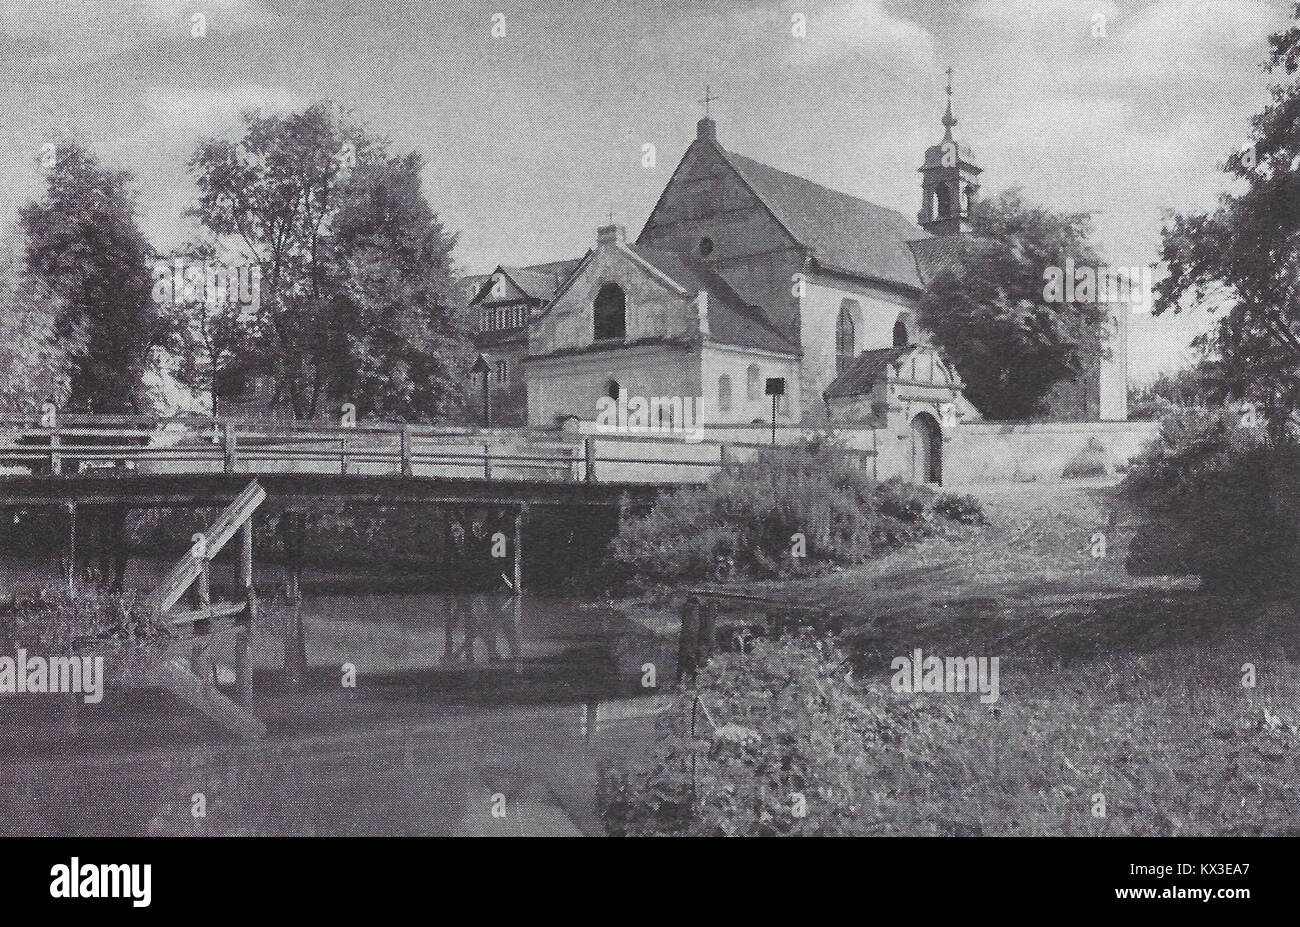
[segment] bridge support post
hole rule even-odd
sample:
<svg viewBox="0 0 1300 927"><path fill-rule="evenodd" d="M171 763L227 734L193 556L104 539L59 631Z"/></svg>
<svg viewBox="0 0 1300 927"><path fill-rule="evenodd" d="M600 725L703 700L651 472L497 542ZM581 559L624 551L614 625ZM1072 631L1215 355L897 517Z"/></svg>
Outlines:
<svg viewBox="0 0 1300 927"><path fill-rule="evenodd" d="M514 595L512 617L511 647L513 662L513 672L518 673L521 669L520 637L522 612L522 527L524 507L520 506L514 513L513 520L513 575Z"/></svg>
<svg viewBox="0 0 1300 927"><path fill-rule="evenodd" d="M75 598L76 592L75 586L77 569L77 504L68 502L65 506L67 517L68 530L66 550L65 573L69 598Z"/></svg>
<svg viewBox="0 0 1300 927"><path fill-rule="evenodd" d="M304 630L302 622L300 577L305 543L305 514L297 512L286 512L281 517L280 527L286 562L286 593L292 605L292 614L290 622L284 633L284 675L286 683L290 688L300 688L304 680L306 667Z"/></svg>
<svg viewBox="0 0 1300 927"><path fill-rule="evenodd" d="M213 675L212 663L208 660L202 644L197 642L191 644L190 665L191 672L201 680L205 689L212 683Z"/></svg>
<svg viewBox="0 0 1300 927"><path fill-rule="evenodd" d="M252 570L253 548L253 527L251 517L240 529L241 550L240 563L240 583L245 601L243 627L236 631L235 654L236 702L246 707L252 702L252 677L249 639L256 617L257 603Z"/></svg>

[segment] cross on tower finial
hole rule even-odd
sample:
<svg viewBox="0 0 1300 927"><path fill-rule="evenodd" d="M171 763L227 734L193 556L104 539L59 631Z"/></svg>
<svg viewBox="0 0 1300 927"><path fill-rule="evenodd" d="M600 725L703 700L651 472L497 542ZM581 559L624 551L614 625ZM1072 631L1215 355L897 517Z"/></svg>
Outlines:
<svg viewBox="0 0 1300 927"><path fill-rule="evenodd" d="M705 118L710 118L710 103L719 99L719 97L711 95L711 86L706 84L706 93L704 98L699 101L705 108Z"/></svg>
<svg viewBox="0 0 1300 927"><path fill-rule="evenodd" d="M952 112L952 77L954 70L949 66L945 72L947 76L947 84L946 88L947 100L946 110L942 121L945 128L945 140L952 140L951 130L958 123Z"/></svg>
<svg viewBox="0 0 1300 927"><path fill-rule="evenodd" d="M607 224L611 226L614 224L614 212L611 206L608 212L608 220Z"/></svg>

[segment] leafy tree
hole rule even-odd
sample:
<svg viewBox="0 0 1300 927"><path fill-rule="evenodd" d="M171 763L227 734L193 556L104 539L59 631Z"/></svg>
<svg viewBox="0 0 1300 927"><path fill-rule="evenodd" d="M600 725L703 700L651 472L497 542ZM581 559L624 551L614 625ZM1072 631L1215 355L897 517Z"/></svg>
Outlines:
<svg viewBox="0 0 1300 927"><path fill-rule="evenodd" d="M452 411L462 400L472 350L463 318L453 312L452 253L455 237L447 234L422 194L420 174L425 162L417 153L359 164L333 225L340 287L336 297L337 318L343 323L344 336L341 353L336 357L335 389L354 398L359 413L382 413L408 419L419 418L434 410Z"/></svg>
<svg viewBox="0 0 1300 927"><path fill-rule="evenodd" d="M62 305L56 296L29 273L12 243L0 241L0 412L31 411L48 401L60 406L67 400L71 362L66 347L55 335L55 327Z"/></svg>
<svg viewBox="0 0 1300 927"><path fill-rule="evenodd" d="M206 394L214 416L221 413L219 392L232 373L241 372L248 358L254 355L250 314L241 301L242 294L238 287L208 288L206 279L201 282L184 277L187 271L219 267L212 243L191 244L176 255L170 265L160 265L155 285L155 296L163 307L167 352L173 362L171 374L179 383L196 393Z"/></svg>
<svg viewBox="0 0 1300 927"><path fill-rule="evenodd" d="M201 142L189 165L201 192L192 213L216 239L238 246L260 270L260 301L247 320L246 363L270 374L295 419L314 418L330 399L355 402L360 412L416 419L445 415L460 402L463 381L455 359L468 352L450 314L450 254L455 237L447 235L420 190L418 156L390 157L387 140L371 135L330 104L321 102L297 114L266 116L247 112L243 138L236 142L214 137Z"/></svg>
<svg viewBox="0 0 1300 927"><path fill-rule="evenodd" d="M160 336L157 310L151 299L151 249L136 222L132 174L106 168L75 140L57 144L44 197L21 208L18 222L23 236L27 269L61 300L53 331L57 340L71 351L72 363L69 403L92 412L138 412L148 403L141 378Z"/></svg>
<svg viewBox="0 0 1300 927"><path fill-rule="evenodd" d="M1238 192L1222 194L1214 212L1172 215L1163 230L1162 256L1170 272L1156 287L1155 314L1195 304L1222 313L1215 330L1198 342L1205 350L1216 352L1232 397L1255 403L1267 419L1269 438L1276 443L1287 439L1300 399L1300 172L1300 90L1294 78L1300 57L1300 9L1298 4L1292 16L1297 22L1270 38L1271 54L1265 66L1270 73L1284 72L1288 80L1272 86L1270 102L1251 121L1251 140L1227 158L1223 169L1235 179Z"/></svg>
<svg viewBox="0 0 1300 927"><path fill-rule="evenodd" d="M1045 272L1050 268L1064 268L1068 258L1077 266L1097 267L1101 262L1090 241L1092 232L1089 215L1060 213L1027 204L1016 189L975 204L972 211L973 234L953 240L958 252L950 268L936 275L928 285L918 308L919 321L955 364L966 384L966 396L990 419L1028 419L1045 412L1045 399L1055 383L1078 376L1106 352L1101 333L1107 314L1104 304L1096 301L1055 302L1045 299Z"/></svg>

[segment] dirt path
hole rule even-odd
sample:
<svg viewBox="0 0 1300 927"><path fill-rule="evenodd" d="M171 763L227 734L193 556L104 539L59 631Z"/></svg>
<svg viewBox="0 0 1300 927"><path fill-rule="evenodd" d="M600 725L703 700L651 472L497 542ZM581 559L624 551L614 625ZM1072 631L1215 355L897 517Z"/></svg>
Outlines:
<svg viewBox="0 0 1300 927"><path fill-rule="evenodd" d="M1076 481L1067 483L993 484L963 488L982 501L990 524L980 529L959 529L892 553L872 563L804 580L748 583L745 592L849 615L849 626L894 648L908 639L928 642L970 640L985 646L997 641L1012 648L1026 637L1050 637L1065 625L1085 636L1096 636L1092 623L1109 624L1116 608L1152 616L1186 608L1199 583L1195 577L1146 577L1129 575L1123 564L1138 523L1112 482Z"/></svg>

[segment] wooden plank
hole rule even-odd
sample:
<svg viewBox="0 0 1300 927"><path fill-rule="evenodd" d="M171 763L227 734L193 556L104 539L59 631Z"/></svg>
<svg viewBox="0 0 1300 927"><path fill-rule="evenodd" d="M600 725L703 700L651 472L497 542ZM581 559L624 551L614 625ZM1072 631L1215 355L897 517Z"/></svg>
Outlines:
<svg viewBox="0 0 1300 927"><path fill-rule="evenodd" d="M246 600L235 602L222 602L209 604L207 607L191 610L168 612L165 617L174 625L179 625L193 623L200 621L224 618L244 612L247 606Z"/></svg>
<svg viewBox="0 0 1300 927"><path fill-rule="evenodd" d="M215 557L243 523L247 520L266 497L266 491L254 480L239 495L222 513L204 535L203 557L196 557L191 553L179 560L161 583L146 600L146 605L153 614L160 617L178 601L185 591L203 572L206 562Z"/></svg>
<svg viewBox="0 0 1300 927"><path fill-rule="evenodd" d="M263 738L267 732L266 725L259 718L227 698L212 684L191 671L184 656L177 654L172 654L160 661L156 671L159 681L177 697L229 731L245 738Z"/></svg>

